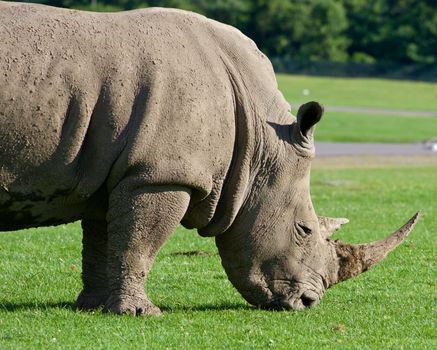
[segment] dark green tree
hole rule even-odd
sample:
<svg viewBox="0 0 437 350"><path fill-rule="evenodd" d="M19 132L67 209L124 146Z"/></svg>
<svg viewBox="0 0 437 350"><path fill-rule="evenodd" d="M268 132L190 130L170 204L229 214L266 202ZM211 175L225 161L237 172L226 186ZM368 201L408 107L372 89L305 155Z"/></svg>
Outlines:
<svg viewBox="0 0 437 350"><path fill-rule="evenodd" d="M297 0L256 0L252 2L251 12L246 29L247 34L252 37L269 56L296 58L312 60L323 60L344 61L347 57L346 53L347 41L344 32L348 24L342 4L334 0L317 0L313 1Z"/></svg>
<svg viewBox="0 0 437 350"><path fill-rule="evenodd" d="M377 0L373 1L355 0L343 0L350 24L347 34L350 41L348 52L352 58L365 58L371 61L375 60L403 64L413 63L428 64L435 64L437 59L437 2L433 0Z"/></svg>

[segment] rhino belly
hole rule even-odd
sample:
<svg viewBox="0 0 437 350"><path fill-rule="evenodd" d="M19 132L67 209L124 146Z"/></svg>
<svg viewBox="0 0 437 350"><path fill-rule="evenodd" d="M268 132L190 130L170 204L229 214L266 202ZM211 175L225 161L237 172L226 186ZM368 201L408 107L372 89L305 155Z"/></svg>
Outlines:
<svg viewBox="0 0 437 350"><path fill-rule="evenodd" d="M0 197L0 231L7 231L16 230L33 227L58 225L75 221L81 218L85 210L86 202L76 199L62 191L55 192L49 195L45 195L37 191L25 194L13 193L7 192L3 187Z"/></svg>

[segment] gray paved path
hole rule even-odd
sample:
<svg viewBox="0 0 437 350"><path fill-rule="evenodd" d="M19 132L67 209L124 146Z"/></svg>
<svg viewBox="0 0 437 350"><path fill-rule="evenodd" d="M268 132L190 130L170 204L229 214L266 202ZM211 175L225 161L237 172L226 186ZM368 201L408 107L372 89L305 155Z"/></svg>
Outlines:
<svg viewBox="0 0 437 350"><path fill-rule="evenodd" d="M343 156L419 156L428 155L437 157L437 144L428 143L428 144L423 143L409 144L393 144L371 143L342 143L320 142L316 142L316 157Z"/></svg>

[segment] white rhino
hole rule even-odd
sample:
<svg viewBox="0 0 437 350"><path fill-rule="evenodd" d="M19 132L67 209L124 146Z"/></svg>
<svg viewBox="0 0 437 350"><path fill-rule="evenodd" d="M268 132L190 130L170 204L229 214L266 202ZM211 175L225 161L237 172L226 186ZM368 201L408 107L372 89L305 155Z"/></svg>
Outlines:
<svg viewBox="0 0 437 350"><path fill-rule="evenodd" d="M190 12L158 8L116 13L91 13L37 5L0 2L0 230L11 230L83 220L83 289L77 300L78 308L85 309L103 308L113 313L157 314L160 310L150 302L144 291L145 278L160 247L178 224L197 229L201 235L215 237L223 265L231 281L249 303L266 308L302 309L317 304L327 288L370 268L401 242L416 223L417 214L401 229L382 241L365 245L352 245L329 240L329 236L346 220L316 217L309 191L310 165L314 155L313 128L324 112L318 103L310 102L300 108L296 118L290 114L289 105L278 90L272 66L252 41L233 28Z"/></svg>

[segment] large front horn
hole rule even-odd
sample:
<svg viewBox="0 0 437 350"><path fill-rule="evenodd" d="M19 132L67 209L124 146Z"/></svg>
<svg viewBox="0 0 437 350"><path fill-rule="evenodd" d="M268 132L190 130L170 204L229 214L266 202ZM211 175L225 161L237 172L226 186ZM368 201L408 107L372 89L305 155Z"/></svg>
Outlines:
<svg viewBox="0 0 437 350"><path fill-rule="evenodd" d="M360 244L356 245L352 244L347 244L340 241L334 241L335 249L338 260L338 269L337 280L332 282L332 285L356 276L366 271L386 257L388 253L397 247L406 237L412 230L420 217L420 213L418 211L404 226L384 239L374 242L366 244Z"/></svg>

